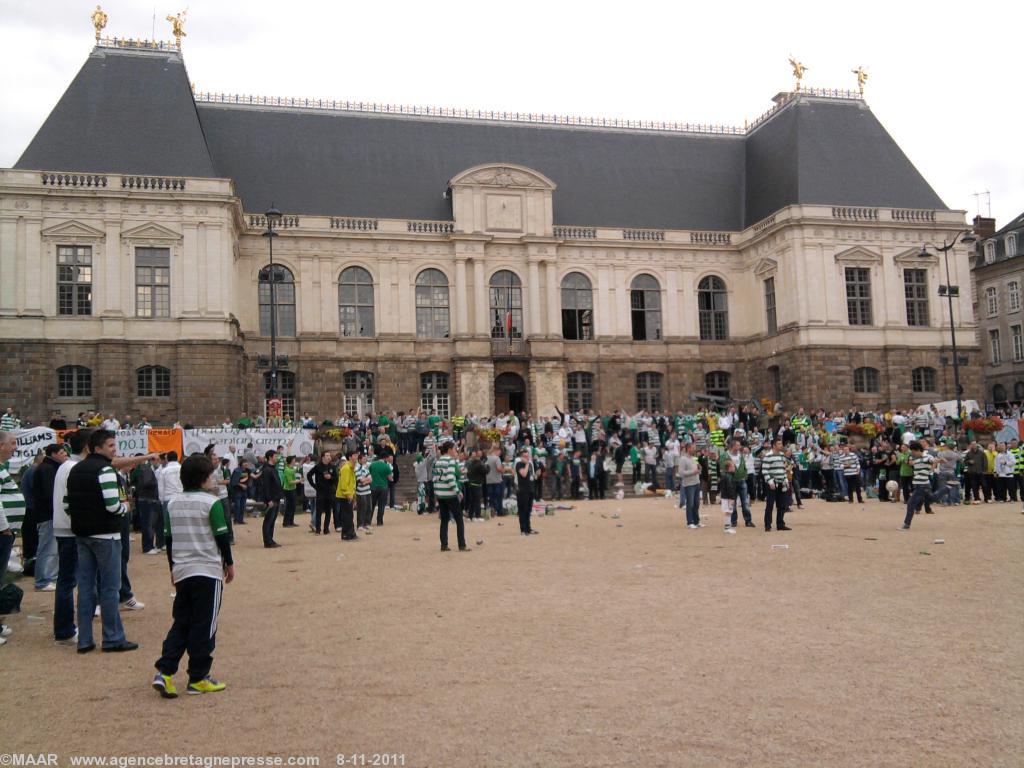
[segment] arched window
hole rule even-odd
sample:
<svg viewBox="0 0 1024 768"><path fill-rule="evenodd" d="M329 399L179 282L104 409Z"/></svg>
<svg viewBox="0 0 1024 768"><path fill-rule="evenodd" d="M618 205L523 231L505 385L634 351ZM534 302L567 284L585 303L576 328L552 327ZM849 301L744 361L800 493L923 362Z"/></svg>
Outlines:
<svg viewBox="0 0 1024 768"><path fill-rule="evenodd" d="M635 277L631 283L630 290L632 333L633 340L640 341L653 341L662 339L661 304L660 285L654 277L648 274L642 274Z"/></svg>
<svg viewBox="0 0 1024 768"><path fill-rule="evenodd" d="M912 370L912 390L915 392L936 392L936 369L929 367L919 367Z"/></svg>
<svg viewBox="0 0 1024 768"><path fill-rule="evenodd" d="M442 372L428 372L420 374L420 407L428 413L434 411L443 418L448 418L450 413L449 375Z"/></svg>
<svg viewBox="0 0 1024 768"><path fill-rule="evenodd" d="M271 336L271 307L272 299L271 284L273 281L273 302L276 307L276 336L294 337L296 333L295 296L294 278L290 270L282 265L266 266L260 270L258 292L260 336Z"/></svg>
<svg viewBox="0 0 1024 768"><path fill-rule="evenodd" d="M169 369L163 366L151 365L137 369L137 396L142 397L149 397L166 398L171 396L171 373Z"/></svg>
<svg viewBox="0 0 1024 768"><path fill-rule="evenodd" d="M374 293L373 280L369 272L361 267L354 266L343 270L339 279L339 323L341 337L361 337L368 338L374 336Z"/></svg>
<svg viewBox="0 0 1024 768"><path fill-rule="evenodd" d="M662 374L655 372L643 372L636 375L636 397L637 409L651 412L660 410L662 402Z"/></svg>
<svg viewBox="0 0 1024 768"><path fill-rule="evenodd" d="M570 413L593 409L594 377L591 372L572 372L567 375L567 408Z"/></svg>
<svg viewBox="0 0 1024 768"><path fill-rule="evenodd" d="M294 372L277 370L277 379L276 396L282 400L281 419L295 419L296 407L296 378ZM267 371L264 375L265 392L270 393L271 373ZM265 417L270 415L266 412Z"/></svg>
<svg viewBox="0 0 1024 768"><path fill-rule="evenodd" d="M417 336L423 338L448 338L450 334L448 281L445 275L437 269L429 268L420 272L416 279L415 293L416 299L416 320Z"/></svg>
<svg viewBox="0 0 1024 768"><path fill-rule="evenodd" d="M508 270L499 270L492 275L489 286L489 296L491 319L491 339L523 338L523 309L521 281L516 274Z"/></svg>
<svg viewBox="0 0 1024 768"><path fill-rule="evenodd" d="M562 335L565 340L591 340L593 336L593 298L591 281L580 272L571 272L564 277L561 284L562 300Z"/></svg>
<svg viewBox="0 0 1024 768"><path fill-rule="evenodd" d="M1001 384L997 384L993 386L993 403L998 404L1005 403L1007 400L1005 387Z"/></svg>
<svg viewBox="0 0 1024 768"><path fill-rule="evenodd" d="M854 389L855 393L878 393L880 390L879 370L869 367L861 367L854 370Z"/></svg>
<svg viewBox="0 0 1024 768"><path fill-rule="evenodd" d="M771 366L767 369L768 375L768 381L773 402L780 402L782 398L781 370L780 366Z"/></svg>
<svg viewBox="0 0 1024 768"><path fill-rule="evenodd" d="M58 389L58 397L88 398L92 396L92 376L90 368L82 366L73 365L69 366L63 366L57 369Z"/></svg>
<svg viewBox="0 0 1024 768"><path fill-rule="evenodd" d="M343 380L343 386L344 408L346 413L360 418L373 411L374 393L374 377L372 373L361 371L349 371L344 373Z"/></svg>
<svg viewBox="0 0 1024 768"><path fill-rule="evenodd" d="M1014 386L1014 401L1024 401L1024 381L1017 381Z"/></svg>
<svg viewBox="0 0 1024 768"><path fill-rule="evenodd" d="M710 340L719 341L728 339L728 313L726 288L723 280L716 276L709 276L702 279L698 285L699 332L701 340Z"/></svg>
<svg viewBox="0 0 1024 768"><path fill-rule="evenodd" d="M707 395L729 399L730 395L730 383L731 377L728 372L718 371L714 371L705 374L705 391Z"/></svg>

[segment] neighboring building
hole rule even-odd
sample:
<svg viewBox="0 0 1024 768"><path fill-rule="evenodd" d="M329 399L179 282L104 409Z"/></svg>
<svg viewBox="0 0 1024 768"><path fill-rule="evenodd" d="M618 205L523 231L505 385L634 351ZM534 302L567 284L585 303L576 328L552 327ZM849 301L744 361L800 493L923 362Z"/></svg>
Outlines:
<svg viewBox="0 0 1024 768"><path fill-rule="evenodd" d="M974 314L977 319L982 351L984 390L982 400L997 407L1013 402L1024 402L1024 298L1024 212L996 232L994 219L978 217L974 220L974 231L978 238L973 259L972 278L974 285Z"/></svg>
<svg viewBox="0 0 1024 768"><path fill-rule="evenodd" d="M286 409L334 416L344 410L431 408L478 413L511 407L550 414L554 405L674 409L703 393L833 407L907 405L953 397L952 375L939 362L950 337L945 308L934 297L940 260L918 258L921 243L941 241L963 227L963 211L948 210L856 93L807 91L777 96L775 108L743 129L392 107L322 101L193 95L180 51L114 40L96 47L18 162L0 175L0 389L20 413L38 419L57 406L70 413L88 407L206 423L263 407L270 328L270 280L276 281L278 352L290 358L280 380ZM958 341L973 362L962 373L966 397L979 397L978 353L970 296L958 300ZM274 238L274 270L270 270L262 212L275 202L287 215ZM956 283L969 281L967 251L951 253Z"/></svg>

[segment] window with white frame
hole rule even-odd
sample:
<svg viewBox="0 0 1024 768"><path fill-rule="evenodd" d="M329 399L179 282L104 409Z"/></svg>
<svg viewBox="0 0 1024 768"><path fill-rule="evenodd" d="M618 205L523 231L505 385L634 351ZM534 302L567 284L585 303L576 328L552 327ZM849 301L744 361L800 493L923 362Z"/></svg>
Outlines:
<svg viewBox="0 0 1024 768"><path fill-rule="evenodd" d="M1011 332L1013 355L1014 362L1019 362L1024 361L1024 337L1022 337L1022 326L1018 324L1010 327Z"/></svg>
<svg viewBox="0 0 1024 768"><path fill-rule="evenodd" d="M996 254L996 245L995 241L989 241L984 244L984 262L987 264L994 262Z"/></svg>
<svg viewBox="0 0 1024 768"><path fill-rule="evenodd" d="M991 364L996 365L1001 364L1001 357L1000 334L998 329L994 329L989 331L990 343Z"/></svg>
<svg viewBox="0 0 1024 768"><path fill-rule="evenodd" d="M1006 257L1009 258L1015 256L1017 251L1017 233L1011 233L1006 236L1004 243Z"/></svg>
<svg viewBox="0 0 1024 768"><path fill-rule="evenodd" d="M995 317L998 313L998 295L996 287L990 286L985 290L987 313L988 317Z"/></svg>
<svg viewBox="0 0 1024 768"><path fill-rule="evenodd" d="M170 250L166 248L148 248L138 247L136 251L135 269L136 307L136 317L170 317Z"/></svg>
<svg viewBox="0 0 1024 768"><path fill-rule="evenodd" d="M870 269L863 267L846 267L845 272L847 305L848 309L848 321L850 325L872 325L872 319Z"/></svg>
<svg viewBox="0 0 1024 768"><path fill-rule="evenodd" d="M923 269L904 269L904 283L907 325L920 327L929 325L929 310L927 284L927 271Z"/></svg>
<svg viewBox="0 0 1024 768"><path fill-rule="evenodd" d="M58 315L85 316L91 315L92 303L92 248L88 246L57 246L57 269Z"/></svg>
<svg viewBox="0 0 1024 768"><path fill-rule="evenodd" d="M1015 312L1019 311L1021 306L1020 285L1019 281L1014 280L1007 283L1007 312Z"/></svg>
<svg viewBox="0 0 1024 768"><path fill-rule="evenodd" d="M444 419L449 418L450 411L449 377L447 373L439 372L429 372L420 374L420 408L428 413L434 412Z"/></svg>
<svg viewBox="0 0 1024 768"><path fill-rule="evenodd" d="M373 411L374 393L374 377L372 373L364 371L346 371L343 376L343 398L345 412L351 416L362 418Z"/></svg>

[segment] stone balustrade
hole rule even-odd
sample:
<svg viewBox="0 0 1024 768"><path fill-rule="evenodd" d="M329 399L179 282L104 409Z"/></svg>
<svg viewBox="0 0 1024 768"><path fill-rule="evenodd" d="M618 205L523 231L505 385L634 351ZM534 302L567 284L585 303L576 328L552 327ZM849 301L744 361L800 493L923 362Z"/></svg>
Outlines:
<svg viewBox="0 0 1024 768"><path fill-rule="evenodd" d="M553 232L554 237L562 239L597 239L597 229L593 227L555 226L554 225Z"/></svg>
<svg viewBox="0 0 1024 768"><path fill-rule="evenodd" d="M452 234L454 231L454 222L448 221L416 220L411 220L407 222L407 232L426 234Z"/></svg>

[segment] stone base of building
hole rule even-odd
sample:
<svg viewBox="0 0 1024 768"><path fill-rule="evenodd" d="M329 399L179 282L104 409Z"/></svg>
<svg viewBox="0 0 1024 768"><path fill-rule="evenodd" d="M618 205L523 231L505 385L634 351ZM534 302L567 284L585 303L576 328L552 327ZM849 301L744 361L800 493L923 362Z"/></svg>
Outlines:
<svg viewBox="0 0 1024 768"><path fill-rule="evenodd" d="M305 411L319 418L336 418L354 403L372 410L413 411L425 401L446 404L451 413L487 414L513 409L548 415L569 405L568 374L590 373L589 401L597 411L638 408L637 376L643 373L658 374L657 400L649 401L663 410L698 408L691 396L706 394L708 373L728 373L728 394L738 400L772 399L792 408L909 408L924 402L953 399L952 369L938 363L946 349L897 347L854 349L843 347L799 347L764 355L759 345L746 357L743 343L668 342L649 344L618 340L583 342L540 340L507 352L492 346L489 340L457 340L453 342L369 341L347 344L344 356L317 352L315 342L289 340L279 344L279 353L289 358L279 377L279 393L298 417ZM0 342L6 364L0 376L5 405L13 405L21 418L45 423L56 408L71 422L79 411L94 410L149 419L153 423L213 424L236 419L243 409L252 415L263 413L267 370L258 366L258 358L270 351L264 340L231 343L118 341L47 343L22 340ZM147 365L162 365L171 371L170 397L138 397L137 370ZM57 369L68 364L91 370L91 390L88 396L59 397ZM983 399L980 367L967 365L960 370L965 399ZM878 370L878 392L854 392L854 370L863 366ZM933 367L936 373L936 392L914 392L911 372L917 367ZM351 391L345 374L362 371L372 376L372 390ZM448 389L424 391L424 374L440 374ZM977 360L977 349L960 352Z"/></svg>

